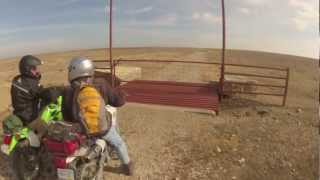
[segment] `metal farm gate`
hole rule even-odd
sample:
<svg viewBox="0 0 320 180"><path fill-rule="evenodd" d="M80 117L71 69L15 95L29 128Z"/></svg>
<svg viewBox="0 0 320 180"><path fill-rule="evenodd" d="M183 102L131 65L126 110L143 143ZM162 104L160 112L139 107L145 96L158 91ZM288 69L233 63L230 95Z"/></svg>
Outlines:
<svg viewBox="0 0 320 180"><path fill-rule="evenodd" d="M109 70L109 73L104 75L100 73L98 76L105 78L109 81L111 81L112 87L119 86L127 93L127 101L129 102L175 106L204 109L219 112L219 103L223 98L225 86L225 75L229 75L233 72L225 72L225 66L234 66L231 64L225 64L226 34L225 5L223 0L221 0L222 16L222 39L221 62L190 61L182 60L160 60L152 59L148 60L134 59L119 59L117 60L113 59L113 39L112 41L113 33L113 0L109 0L110 6L107 16L109 19L109 40L108 38L109 48L106 49L109 53L108 60L97 60L96 63L107 62L108 66L96 68L102 70ZM119 65L131 64L134 63L151 63L154 65L161 63L173 63L182 64L189 67L196 65L213 66L218 66L220 69L219 81L202 83L188 82L184 82L156 80L120 80L121 82L117 79L115 75ZM284 97L284 104L286 97L288 84L289 72L287 70L286 82L286 86L279 87L285 89L285 93L280 95ZM278 94L269 94L261 92L258 92L254 94L281 96ZM233 73L233 75L250 76L250 74ZM253 68L249 65L233 65L242 67ZM238 92L234 91L233 93L246 93L244 92ZM260 86L264 86L262 83Z"/></svg>

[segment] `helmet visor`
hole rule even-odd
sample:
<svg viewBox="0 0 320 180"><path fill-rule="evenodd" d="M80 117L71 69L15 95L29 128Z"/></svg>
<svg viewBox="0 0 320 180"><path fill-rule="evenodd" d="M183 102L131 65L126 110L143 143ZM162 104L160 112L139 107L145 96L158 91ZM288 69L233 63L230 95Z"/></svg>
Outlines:
<svg viewBox="0 0 320 180"><path fill-rule="evenodd" d="M42 63L44 62L39 59L33 58L35 59L30 59L29 58L28 65L33 66L38 66L44 64Z"/></svg>

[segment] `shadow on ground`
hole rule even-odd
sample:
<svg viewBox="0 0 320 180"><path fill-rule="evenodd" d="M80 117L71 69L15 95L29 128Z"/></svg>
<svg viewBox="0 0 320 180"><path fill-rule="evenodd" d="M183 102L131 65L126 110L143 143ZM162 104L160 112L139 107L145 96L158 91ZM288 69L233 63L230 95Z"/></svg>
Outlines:
<svg viewBox="0 0 320 180"><path fill-rule="evenodd" d="M274 104L269 103L265 103L261 101L247 98L239 97L232 97L230 98L226 98L222 101L221 106L224 109L228 110L232 110L246 107L253 108L258 106L271 107L282 107L282 106Z"/></svg>

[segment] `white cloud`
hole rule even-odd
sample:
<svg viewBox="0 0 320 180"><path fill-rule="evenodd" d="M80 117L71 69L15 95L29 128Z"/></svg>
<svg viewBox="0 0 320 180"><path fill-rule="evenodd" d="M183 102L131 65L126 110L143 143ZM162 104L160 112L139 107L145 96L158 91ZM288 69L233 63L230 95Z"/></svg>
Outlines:
<svg viewBox="0 0 320 180"><path fill-rule="evenodd" d="M146 20L142 21L132 20L125 24L123 25L125 26L129 25L130 26L173 26L177 25L179 18L177 14L167 14L169 15L164 15L156 17L150 20Z"/></svg>
<svg viewBox="0 0 320 180"><path fill-rule="evenodd" d="M317 7L315 5L317 4L313 4L314 1L291 0L289 2L289 4L290 6L295 7L297 11L297 15L301 17L302 18L314 18L318 16L318 14Z"/></svg>
<svg viewBox="0 0 320 180"><path fill-rule="evenodd" d="M229 48L232 49L241 49L257 51L262 51L275 53L288 54L299 56L308 57L316 59L319 57L319 49L317 43L319 42L315 39L305 39L301 40L297 44L297 40L293 38L291 39L274 39L267 36L263 37L262 37L258 40L254 38L246 37L242 37L238 36L240 37L234 37L231 39L233 40L228 43Z"/></svg>
<svg viewBox="0 0 320 180"><path fill-rule="evenodd" d="M1 29L0 32L0 37L4 37L2 36L13 34L27 32L32 32L45 31L52 30L65 29L69 29L77 27L83 28L86 27L93 25L97 25L95 24L89 24L83 23L85 24L50 24L46 25L30 26L19 27L7 29Z"/></svg>
<svg viewBox="0 0 320 180"><path fill-rule="evenodd" d="M251 14L251 11L247 8L241 7L243 8L238 8L238 11L243 14L247 15Z"/></svg>
<svg viewBox="0 0 320 180"><path fill-rule="evenodd" d="M214 9L218 7L219 9L221 6L221 2L214 1L210 0L203 0L201 1L202 5L200 6L205 7L206 7L210 9ZM198 1L194 1L198 4L199 4Z"/></svg>
<svg viewBox="0 0 320 180"><path fill-rule="evenodd" d="M138 9L127 11L127 14L134 15L141 14L149 12L153 10L153 7L152 6L148 6L146 7L145 7Z"/></svg>
<svg viewBox="0 0 320 180"><path fill-rule="evenodd" d="M220 23L222 21L220 16L213 15L212 13L206 12L201 13L197 12L194 12L192 16L192 20L199 22L206 23L210 23L208 24L215 23Z"/></svg>
<svg viewBox="0 0 320 180"><path fill-rule="evenodd" d="M309 26L309 22L298 17L294 17L296 18L292 18L292 22L293 22L297 30L301 31L305 31Z"/></svg>
<svg viewBox="0 0 320 180"><path fill-rule="evenodd" d="M158 26L171 26L176 25L178 20L178 16L175 14L168 14L170 15L161 16L157 18L153 21L154 24Z"/></svg>
<svg viewBox="0 0 320 180"><path fill-rule="evenodd" d="M104 9L99 8L99 9L95 11L98 12L102 13L103 11L103 13L108 12L110 12L110 6L108 5L106 5ZM118 11L118 8L117 7L113 5L112 10L114 12Z"/></svg>
<svg viewBox="0 0 320 180"><path fill-rule="evenodd" d="M295 11L295 14L291 19L297 30L302 31L304 31L310 27L312 27L316 24L318 23L318 12L316 4L313 3L316 1L304 0L289 0L289 6L293 7Z"/></svg>
<svg viewBox="0 0 320 180"><path fill-rule="evenodd" d="M249 5L261 5L267 2L266 0L245 0L245 3Z"/></svg>
<svg viewBox="0 0 320 180"><path fill-rule="evenodd" d="M201 18L201 14L199 13L193 13L192 18L194 20L199 20Z"/></svg>

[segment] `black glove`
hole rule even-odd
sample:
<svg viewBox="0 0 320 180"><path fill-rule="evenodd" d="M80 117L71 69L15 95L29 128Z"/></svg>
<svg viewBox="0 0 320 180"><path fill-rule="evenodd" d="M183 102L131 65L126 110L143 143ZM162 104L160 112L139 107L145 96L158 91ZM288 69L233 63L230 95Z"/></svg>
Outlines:
<svg viewBox="0 0 320 180"><path fill-rule="evenodd" d="M40 95L42 102L42 107L47 105L51 103L57 103L57 101L58 97L63 95L63 87L50 87L48 88L44 88L41 93Z"/></svg>

